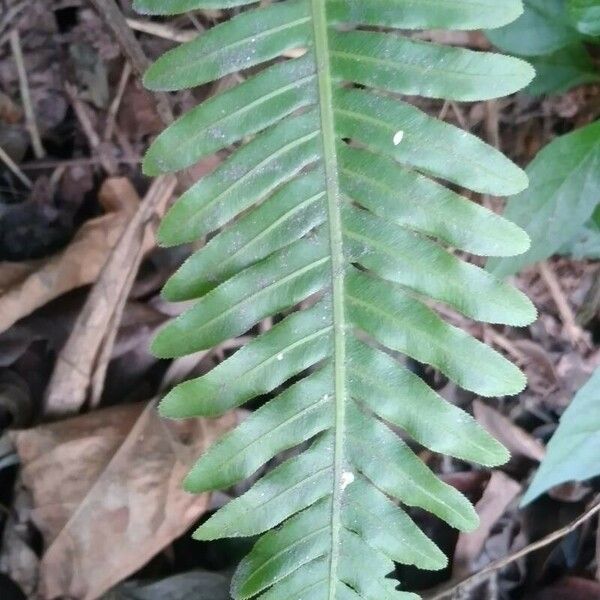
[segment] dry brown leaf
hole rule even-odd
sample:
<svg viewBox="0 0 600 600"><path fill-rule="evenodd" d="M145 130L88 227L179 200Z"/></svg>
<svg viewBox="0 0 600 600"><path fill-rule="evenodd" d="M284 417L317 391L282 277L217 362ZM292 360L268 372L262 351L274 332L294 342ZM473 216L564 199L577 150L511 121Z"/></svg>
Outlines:
<svg viewBox="0 0 600 600"><path fill-rule="evenodd" d="M491 477L482 497L476 505L476 510L480 518L480 525L477 530L469 533L460 533L454 556L453 577L461 578L471 573L473 563L481 553L494 525L502 516L510 504L522 490L521 485L500 471L494 471Z"/></svg>
<svg viewBox="0 0 600 600"><path fill-rule="evenodd" d="M22 486L16 486L14 500L3 528L0 547L0 572L7 574L22 590L29 597L33 599L37 585L39 568L39 558L32 548L29 522L29 517L31 509L31 497Z"/></svg>
<svg viewBox="0 0 600 600"><path fill-rule="evenodd" d="M65 525L76 506L83 501L93 482L98 478L129 433L143 410L143 405L135 404L94 412L84 416L39 427L14 434L14 441L24 468L22 474L23 481L33 494L34 506L33 519L43 535L48 546Z"/></svg>
<svg viewBox="0 0 600 600"><path fill-rule="evenodd" d="M532 596L531 600L598 600L600 597L600 583L596 581L592 581L577 577L565 577L553 585L543 590L536 593Z"/></svg>
<svg viewBox="0 0 600 600"><path fill-rule="evenodd" d="M477 420L485 429L507 447L510 452L517 455L524 456L536 461L540 461L544 458L546 451L544 445L526 431L514 424L508 419L496 410L481 401L475 401L473 404L474 413Z"/></svg>
<svg viewBox="0 0 600 600"><path fill-rule="evenodd" d="M87 222L81 227L68 247L47 259L16 264L12 263L0 263L0 332L4 331L20 319L54 299L76 288L90 284L96 280L109 255L119 239L127 222L135 211L136 204L130 196L123 196L106 208L112 212ZM113 183L110 179L108 185Z"/></svg>
<svg viewBox="0 0 600 600"><path fill-rule="evenodd" d="M143 256L147 250L154 246L154 230L159 218L163 213L176 185L175 177L169 176L156 179L141 204L130 182L126 179L112 179L102 188L107 202L123 197L131 198L140 208L129 221L94 285L69 337L58 358L46 393L46 413L53 416L74 413L84 404L91 386L92 405L96 405L103 391L105 373L109 361L124 307Z"/></svg>
<svg viewBox="0 0 600 600"><path fill-rule="evenodd" d="M32 518L43 534L46 548L40 567L40 599L45 600L67 597L77 600L93 600L138 569L197 521L208 507L209 495L192 496L181 489L181 481L193 460L217 437L236 423L234 413L217 420L192 420L179 424L167 424L158 417L153 401L143 409L135 405L104 410L15 434L15 443L23 464L23 482L33 492L34 506Z"/></svg>

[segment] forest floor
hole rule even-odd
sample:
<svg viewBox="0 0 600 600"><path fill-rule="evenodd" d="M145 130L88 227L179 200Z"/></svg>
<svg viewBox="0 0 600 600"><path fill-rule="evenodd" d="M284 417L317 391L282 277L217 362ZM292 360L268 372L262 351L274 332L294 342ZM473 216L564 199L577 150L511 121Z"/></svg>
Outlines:
<svg viewBox="0 0 600 600"><path fill-rule="evenodd" d="M204 374L246 341L232 340L205 353L169 362L151 357L147 346L157 328L183 308L161 300L159 289L192 248L160 249L153 243L157 221L180 189L214 169L226 156L225 152L202 161L178 178L164 177L153 183L141 173L140 163L145 147L171 117L241 78L240 74L190 92L156 96L143 90L138 72L159 54L223 18L217 11L153 21L134 14L128 0L120 3L129 31L134 31L144 55L119 40L87 0L0 0L0 375L0 599L67 599L226 600L231 571L251 542L193 543L189 533L196 523L244 489L193 498L178 489L184 472L203 448L245 416L242 411L211 422L163 423L153 410L162 391L190 375ZM419 511L412 516L452 559L448 570L432 574L399 567L398 574L406 586L428 597L482 600L598 600L600 596L600 537L596 519L586 519L577 527L567 527L590 507L599 484L561 486L524 510L518 505L563 411L600 362L599 264L558 257L523 271L514 282L535 301L540 318L527 329L458 323L520 365L530 378L528 390L516 397L483 402L428 370L422 375L448 399L470 411L510 449L513 459L502 469L491 472L432 454L420 453L429 466L475 501L483 525L475 533L460 535ZM422 102L421 107L486 139L524 167L549 140L590 122L600 112L600 87L589 86L542 100L519 95L498 101L469 104ZM481 34L458 34L444 40L477 49L490 46ZM481 202L501 211L502 200L486 197ZM458 587L458 583L492 564L483 574Z"/></svg>

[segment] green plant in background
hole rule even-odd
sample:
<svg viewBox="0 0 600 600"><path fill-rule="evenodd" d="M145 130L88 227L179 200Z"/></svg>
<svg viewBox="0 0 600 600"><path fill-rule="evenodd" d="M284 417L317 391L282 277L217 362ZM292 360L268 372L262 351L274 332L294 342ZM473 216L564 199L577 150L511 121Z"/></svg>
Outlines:
<svg viewBox="0 0 600 600"><path fill-rule="evenodd" d="M548 445L548 452L521 503L526 505L554 486L573 481L584 481L600 475L600 410L600 367L595 372L587 383L580 389L563 415L558 428Z"/></svg>
<svg viewBox="0 0 600 600"><path fill-rule="evenodd" d="M516 273L526 266L547 258L561 250L578 253L581 258L600 258L597 252L594 231L597 227L593 216L600 203L600 120L572 133L558 138L542 149L528 167L527 172L530 179L530 187L524 192L510 199L505 210L505 216L518 224L527 231L532 241L531 249L519 256L488 260L488 269L498 276L504 276ZM587 247L587 255L581 255ZM584 237L589 241L583 245Z"/></svg>
<svg viewBox="0 0 600 600"><path fill-rule="evenodd" d="M600 258L600 121L556 139L541 151L526 170L531 184L528 189L508 201L505 216L525 229L533 242L529 251L517 257L493 259L488 262L488 268L499 277L516 273L525 267L560 252L579 258ZM600 44L600 0L525 0L525 11L519 19L499 29L487 33L490 40L499 48L514 55L526 57L536 67L537 77L525 91L533 95L565 91L580 84L600 82L600 70L592 61L585 44Z"/></svg>
<svg viewBox="0 0 600 600"><path fill-rule="evenodd" d="M596 0L567 0L567 13L571 22L580 33L590 36L600 36L600 3Z"/></svg>
<svg viewBox="0 0 600 600"><path fill-rule="evenodd" d="M600 31L598 16L600 4L598 0L524 0L525 11L517 20L503 27L487 32L487 36L495 46L505 52L526 58L535 67L537 76L525 91L533 95L561 92L582 84L600 82L600 74L595 66L585 44L597 44Z"/></svg>
<svg viewBox="0 0 600 600"><path fill-rule="evenodd" d="M196 300L196 304L159 333L152 348L159 357L177 357L205 349L248 331L265 317L282 315L275 325L204 376L179 385L162 400L161 414L175 418L216 416L257 398L266 401L249 418L201 457L184 483L192 493L229 487L250 476L282 451L297 447L297 454L263 476L248 492L226 505L195 532L199 540L264 534L238 569L232 585L233 598L294 599L353 599L418 598L386 578L397 562L427 569L442 569L448 561L397 504L424 508L462 531L478 526L473 506L454 488L440 481L392 428L434 451L491 467L505 462L509 454L470 417L444 400L392 355L397 352L436 368L464 388L482 396L517 394L525 385L524 375L502 356L444 320L429 305L438 301L478 321L524 326L535 318L535 309L522 293L453 254L451 247L483 256L513 256L528 249L528 237L517 227L445 186L439 180L480 193L506 195L520 192L528 185L525 174L497 151L466 132L431 117L397 96L402 94L461 101L485 100L513 93L532 81L532 67L515 58L420 42L391 29L470 29L500 26L516 18L523 9L519 0L435 0L288 0L246 10L162 57L145 75L149 89L168 91L198 86L241 70L251 73L244 82L202 103L166 130L150 148L143 167L151 175L181 170L205 156L239 143L228 161L185 193L166 216L159 233L161 243L171 247L215 234L168 282L163 293L171 301ZM252 4L246 0L136 0L137 9L148 14L170 14L201 8L228 8Z"/></svg>

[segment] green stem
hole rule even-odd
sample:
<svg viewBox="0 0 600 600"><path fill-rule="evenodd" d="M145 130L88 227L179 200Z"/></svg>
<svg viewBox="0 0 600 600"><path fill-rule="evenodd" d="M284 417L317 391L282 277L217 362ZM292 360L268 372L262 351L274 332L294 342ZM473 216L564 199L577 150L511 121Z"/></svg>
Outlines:
<svg viewBox="0 0 600 600"><path fill-rule="evenodd" d="M334 399L335 403L334 468L334 480L331 521L331 554L328 598L332 600L336 597L337 574L339 559L340 533L341 525L342 478L344 465L344 451L346 396L346 374L345 370L346 354L345 336L346 332L344 297L344 278L345 272L340 194L334 118L332 78L330 68L328 29L325 0L311 0L311 4L314 28L315 53L317 66L324 162L326 174L329 233L331 260L331 287L333 311L334 346Z"/></svg>

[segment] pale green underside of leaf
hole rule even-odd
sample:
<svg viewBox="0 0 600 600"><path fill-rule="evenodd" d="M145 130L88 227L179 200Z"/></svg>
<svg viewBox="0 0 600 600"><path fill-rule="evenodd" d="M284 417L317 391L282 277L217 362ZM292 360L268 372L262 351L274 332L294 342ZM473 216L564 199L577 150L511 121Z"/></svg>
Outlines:
<svg viewBox="0 0 600 600"><path fill-rule="evenodd" d="M213 417L260 397L266 402L203 455L186 478L185 487L191 492L225 489L253 475L282 452L296 449L288 460L259 479L249 491L220 510L195 533L199 540L265 534L240 566L232 585L233 598L352 600L417 599L386 577L398 562L434 570L446 566L445 556L422 534L401 506L421 507L465 532L477 527L477 515L466 498L436 477L414 452L414 445L491 467L507 461L508 452L464 412L444 400L406 367L402 355L433 367L464 388L482 396L517 394L525 385L524 375L501 355L440 316L441 306L481 322L521 326L535 319L535 309L523 294L456 253L455 249L484 256L513 256L528 250L530 240L522 230L455 191L456 187L497 196L518 193L527 186L527 176L504 156L474 136L421 112L398 95L471 101L511 94L531 82L533 69L514 58L415 41L399 30L433 27L460 29L499 26L517 17L523 8L518 0L289 0L246 10L163 56L146 74L145 84L155 90L179 90L251 68L243 82L189 111L158 137L143 164L148 174L178 171L213 153L238 145L221 166L187 190L166 216L158 234L162 245L176 245L211 237L168 282L163 293L169 300L196 300L193 306L159 332L152 349L160 357L181 356L211 347L251 330L265 318L283 315L268 329L204 376L180 384L163 399L161 413L172 418ZM137 8L148 13L172 14L196 8L230 8L251 2L138 0ZM388 33L355 29L352 25L396 28ZM281 56L300 48L302 57L282 60Z"/></svg>
<svg viewBox="0 0 600 600"><path fill-rule="evenodd" d="M600 464L598 460L600 453L600 367L594 373L587 383L578 391L561 418L559 426L548 444L548 451L523 499L522 505L528 504L553 487L569 482L582 482L600 475Z"/></svg>
<svg viewBox="0 0 600 600"><path fill-rule="evenodd" d="M503 27L488 32L487 36L496 47L505 52L523 56L538 56L552 53L580 41L582 36L571 24L566 13L566 0L524 0L524 12L517 20Z"/></svg>
<svg viewBox="0 0 600 600"><path fill-rule="evenodd" d="M488 269L495 275L501 277L516 273L527 266L551 256L572 240L594 213L600 198L600 120L566 135L557 138L543 149L527 168L531 183L529 189L509 200L505 214L527 231L532 241L531 248L522 255L504 259L493 258L488 261Z"/></svg>

